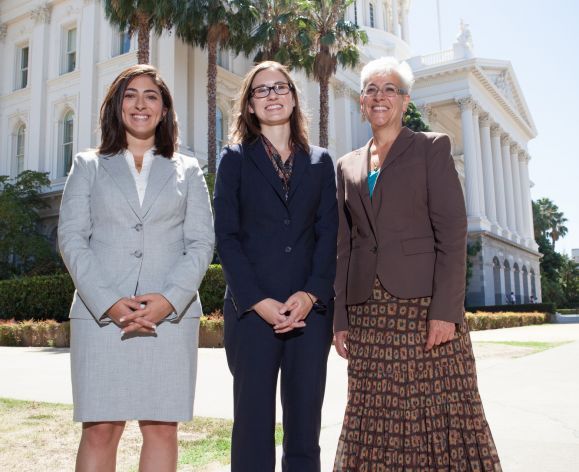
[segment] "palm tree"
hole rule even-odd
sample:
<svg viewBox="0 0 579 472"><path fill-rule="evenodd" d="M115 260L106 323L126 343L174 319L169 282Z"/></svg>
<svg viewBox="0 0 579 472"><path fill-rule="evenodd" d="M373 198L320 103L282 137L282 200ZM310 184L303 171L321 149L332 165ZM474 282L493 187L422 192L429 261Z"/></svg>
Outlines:
<svg viewBox="0 0 579 472"><path fill-rule="evenodd" d="M242 0L188 0L187 2L175 1L175 10L174 23L177 36L190 45L208 49L207 80L208 126L208 174L215 174L216 170L217 151L216 134L216 101L217 57L218 49L232 49L239 53L245 43L244 35L248 33L257 15L255 9L248 1Z"/></svg>
<svg viewBox="0 0 579 472"><path fill-rule="evenodd" d="M543 236L550 237L552 242L553 250L555 247L555 242L566 235L569 229L565 226L567 220L557 206L549 198L541 198L535 202L533 207L535 220L536 230L540 232Z"/></svg>
<svg viewBox="0 0 579 472"><path fill-rule="evenodd" d="M354 0L298 0L297 5L302 11L302 16L298 19L299 39L309 57L302 61L301 67L319 83L320 91L319 146L328 147L329 86L330 78L336 73L338 65L345 67L353 67L358 64L360 55L358 47L359 43L365 44L368 40L365 31L359 29L357 25L345 19L345 11Z"/></svg>
<svg viewBox="0 0 579 472"><path fill-rule="evenodd" d="M138 43L137 58L139 64L145 64L149 63L149 39L150 31L153 30L159 34L165 29L170 29L172 25L172 5L171 1L163 0L105 0L105 13L106 17L110 23L117 26L122 30L127 30L131 36L136 32L138 33Z"/></svg>

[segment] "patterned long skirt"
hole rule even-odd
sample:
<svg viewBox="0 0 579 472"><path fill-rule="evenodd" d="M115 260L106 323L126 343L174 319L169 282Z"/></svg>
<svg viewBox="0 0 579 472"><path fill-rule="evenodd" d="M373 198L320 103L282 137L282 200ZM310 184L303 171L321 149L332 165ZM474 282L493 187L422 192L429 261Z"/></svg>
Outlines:
<svg viewBox="0 0 579 472"><path fill-rule="evenodd" d="M372 296L365 304L349 306L348 363L348 401L333 472L367 472L502 471L489 426L486 420L478 391L474 358L466 321L457 331L453 340L426 352L427 316L431 298L411 299L398 299L386 292L377 278Z"/></svg>

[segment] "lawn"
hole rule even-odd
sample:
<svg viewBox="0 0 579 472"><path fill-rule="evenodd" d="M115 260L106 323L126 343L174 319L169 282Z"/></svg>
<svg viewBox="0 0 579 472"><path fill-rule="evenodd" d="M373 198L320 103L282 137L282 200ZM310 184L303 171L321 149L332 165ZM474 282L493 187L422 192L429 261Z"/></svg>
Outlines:
<svg viewBox="0 0 579 472"><path fill-rule="evenodd" d="M37 471L57 472L74 470L75 455L81 430L80 424L72 422L72 406L58 404L0 399L0 471L16 470L20 472ZM219 470L229 462L230 436L233 421L220 419L196 417L192 422L182 423L179 428L179 471L193 471L198 472ZM137 472L138 458L140 446L140 434L137 422L129 422L119 445L118 463L117 472ZM280 444L282 437L281 426L277 425L276 444Z"/></svg>

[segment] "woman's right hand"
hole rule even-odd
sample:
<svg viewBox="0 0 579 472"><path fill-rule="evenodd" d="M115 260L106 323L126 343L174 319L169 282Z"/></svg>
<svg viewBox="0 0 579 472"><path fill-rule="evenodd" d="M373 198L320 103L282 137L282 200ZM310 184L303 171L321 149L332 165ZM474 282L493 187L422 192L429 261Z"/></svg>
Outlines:
<svg viewBox="0 0 579 472"><path fill-rule="evenodd" d="M334 340L335 348L338 354L345 359L349 358L348 357L348 347L347 342L348 330L341 331L335 332L334 336Z"/></svg>
<svg viewBox="0 0 579 472"><path fill-rule="evenodd" d="M284 305L280 302L271 298L267 298L262 300L253 306L253 310L269 324L273 326L279 325L285 322L287 319L286 315L281 314L280 309ZM293 324L287 331L297 327L302 327L306 324L302 321Z"/></svg>

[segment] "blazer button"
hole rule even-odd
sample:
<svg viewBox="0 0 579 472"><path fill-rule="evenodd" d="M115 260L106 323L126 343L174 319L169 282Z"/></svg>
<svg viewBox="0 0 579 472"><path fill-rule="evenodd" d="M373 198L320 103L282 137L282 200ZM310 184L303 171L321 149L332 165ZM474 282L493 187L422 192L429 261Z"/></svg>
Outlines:
<svg viewBox="0 0 579 472"><path fill-rule="evenodd" d="M139 223L135 225L134 228L137 232L140 232L142 230L143 226L141 223Z"/></svg>
<svg viewBox="0 0 579 472"><path fill-rule="evenodd" d="M377 246L375 246L371 248L370 251L371 252L375 254L376 254L378 250Z"/></svg>
<svg viewBox="0 0 579 472"><path fill-rule="evenodd" d="M139 258L141 258L143 254L142 255L142 251L138 250L137 250L133 252L134 257Z"/></svg>
<svg viewBox="0 0 579 472"><path fill-rule="evenodd" d="M284 225L289 226L291 222L291 220L289 219L284 219Z"/></svg>
<svg viewBox="0 0 579 472"><path fill-rule="evenodd" d="M285 246L285 251L286 253L290 253L292 251L292 247L288 246L286 248Z"/></svg>

